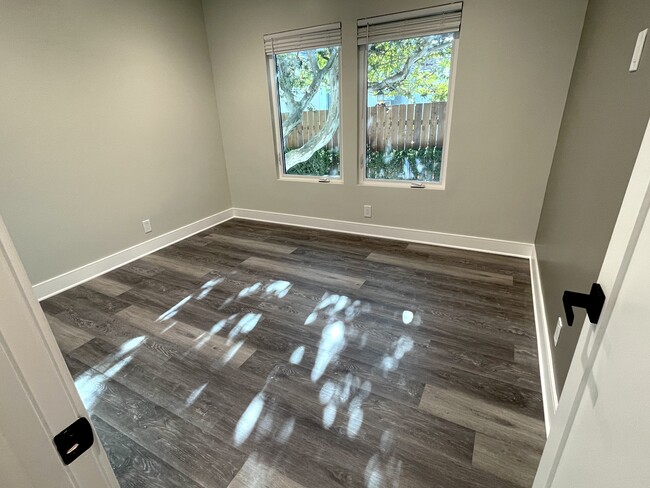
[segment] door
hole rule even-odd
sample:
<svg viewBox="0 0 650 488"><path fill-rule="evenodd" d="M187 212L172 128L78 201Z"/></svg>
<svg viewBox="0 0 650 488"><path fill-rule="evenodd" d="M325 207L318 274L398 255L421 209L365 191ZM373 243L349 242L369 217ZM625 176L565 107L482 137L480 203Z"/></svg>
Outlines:
<svg viewBox="0 0 650 488"><path fill-rule="evenodd" d="M44 315L31 290L31 286L4 224L0 216L0 454L0 486L16 488L46 487L67 488L117 488L118 485L105 453L95 433L93 446L66 467L55 448L54 437L81 417L88 417ZM72 444L70 452L80 449Z"/></svg>
<svg viewBox="0 0 650 488"><path fill-rule="evenodd" d="M607 298L598 325L584 324L559 405L534 484L534 488L614 487L639 488L650 487L650 420L647 415L650 411L650 218L647 210L650 205L650 124L646 131L599 277L599 281Z"/></svg>

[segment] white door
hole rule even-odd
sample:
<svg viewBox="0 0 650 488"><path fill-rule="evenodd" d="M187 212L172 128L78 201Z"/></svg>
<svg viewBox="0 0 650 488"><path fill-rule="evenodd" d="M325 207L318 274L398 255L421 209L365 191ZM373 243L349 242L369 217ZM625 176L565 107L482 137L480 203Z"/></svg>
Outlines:
<svg viewBox="0 0 650 488"><path fill-rule="evenodd" d="M31 286L4 224L0 216L0 486L10 488L52 487L57 488L118 488L118 483L96 435L92 447L66 467L55 447L53 437L81 417L88 417L44 315L32 292Z"/></svg>
<svg viewBox="0 0 650 488"><path fill-rule="evenodd" d="M650 124L642 144L598 280L607 297L601 318L596 326L585 321L533 488L608 488L613 487L650 488L650 213Z"/></svg>

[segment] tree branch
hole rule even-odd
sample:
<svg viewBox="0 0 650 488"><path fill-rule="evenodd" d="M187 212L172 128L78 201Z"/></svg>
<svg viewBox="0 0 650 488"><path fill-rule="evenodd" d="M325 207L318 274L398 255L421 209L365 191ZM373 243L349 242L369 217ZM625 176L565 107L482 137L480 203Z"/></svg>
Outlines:
<svg viewBox="0 0 650 488"><path fill-rule="evenodd" d="M294 166L308 160L318 150L328 144L338 129L340 121L339 114L339 75L338 64L333 64L330 73L330 78L332 98L326 121L320 131L311 139L301 147L290 151L285 154L285 170L288 171Z"/></svg>
<svg viewBox="0 0 650 488"><path fill-rule="evenodd" d="M313 70L313 77L309 87L305 90L304 94L300 100L296 101L291 90L291 82L285 77L279 78L278 83L283 94L285 94L284 100L290 108L288 116L282 123L282 128L283 138L286 142L288 136L300 123L302 119L302 113L319 90L324 77L327 75L338 60L338 51L334 51L323 68L318 68L315 52L310 57L310 64ZM286 97L287 93L291 93L290 97Z"/></svg>
<svg viewBox="0 0 650 488"><path fill-rule="evenodd" d="M419 60L428 56L435 52L446 48L452 45L452 41L437 45L429 44L422 46L422 48L410 55L402 68L394 74L378 82L368 82L368 89L372 91L376 94L382 94L386 91L392 90L395 86L404 81L408 77Z"/></svg>

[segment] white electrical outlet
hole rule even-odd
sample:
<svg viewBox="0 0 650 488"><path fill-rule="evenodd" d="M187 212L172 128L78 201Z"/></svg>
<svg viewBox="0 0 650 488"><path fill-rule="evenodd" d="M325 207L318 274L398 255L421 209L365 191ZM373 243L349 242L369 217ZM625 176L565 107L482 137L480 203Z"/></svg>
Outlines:
<svg viewBox="0 0 650 488"><path fill-rule="evenodd" d="M364 213L364 217L369 218L373 217L372 216L372 206L370 205L364 205L363 209Z"/></svg>
<svg viewBox="0 0 650 488"><path fill-rule="evenodd" d="M150 233L152 230L151 223L149 219L145 219L147 220L143 220L142 223L144 230L145 233Z"/></svg>
<svg viewBox="0 0 650 488"><path fill-rule="evenodd" d="M561 317L558 317L558 319L555 330L554 335L554 345L557 346L562 327L563 327L563 322Z"/></svg>
<svg viewBox="0 0 650 488"><path fill-rule="evenodd" d="M644 46L648 32L648 27L638 34L637 40L633 54L629 70L630 72L634 72L638 70L638 66L640 61Z"/></svg>

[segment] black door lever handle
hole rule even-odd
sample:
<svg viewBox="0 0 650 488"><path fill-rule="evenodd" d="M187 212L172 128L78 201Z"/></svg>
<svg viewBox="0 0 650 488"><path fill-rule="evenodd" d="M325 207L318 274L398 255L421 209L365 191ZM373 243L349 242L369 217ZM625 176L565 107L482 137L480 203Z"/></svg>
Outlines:
<svg viewBox="0 0 650 488"><path fill-rule="evenodd" d="M54 437L54 443L59 453L64 464L68 465L74 461L92 446L94 442L94 437L93 430L90 423L85 417L81 417L61 432Z"/></svg>
<svg viewBox="0 0 650 488"><path fill-rule="evenodd" d="M565 291L562 298L568 326L573 326L574 316L573 307L583 308L586 309L588 317L593 324L597 323L601 314L606 297L601 287L598 283L593 283L589 294L585 294L569 291Z"/></svg>

